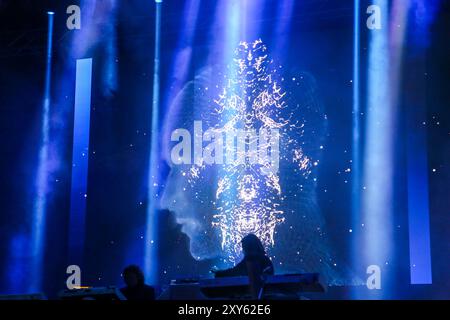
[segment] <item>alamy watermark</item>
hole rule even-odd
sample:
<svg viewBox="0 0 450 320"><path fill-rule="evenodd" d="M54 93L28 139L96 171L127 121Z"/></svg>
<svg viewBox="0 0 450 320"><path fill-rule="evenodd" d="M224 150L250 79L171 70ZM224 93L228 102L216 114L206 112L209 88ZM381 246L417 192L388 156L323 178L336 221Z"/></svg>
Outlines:
<svg viewBox="0 0 450 320"><path fill-rule="evenodd" d="M171 134L171 142L178 142L171 150L171 160L174 165L180 165L184 164L201 166L206 165L227 165L236 166L243 165L258 166L260 173L264 175L273 174L277 174L279 169L279 158L280 134L278 129L269 128L263 127L259 129L247 128L243 129L227 128L209 128L204 132L202 121L194 121L194 129L193 136L189 130L181 128L175 129Z"/></svg>
<svg viewBox="0 0 450 320"><path fill-rule="evenodd" d="M69 265L66 270L66 274L70 275L69 276L66 281L66 285L69 290L77 289L81 287L81 268L77 265Z"/></svg>

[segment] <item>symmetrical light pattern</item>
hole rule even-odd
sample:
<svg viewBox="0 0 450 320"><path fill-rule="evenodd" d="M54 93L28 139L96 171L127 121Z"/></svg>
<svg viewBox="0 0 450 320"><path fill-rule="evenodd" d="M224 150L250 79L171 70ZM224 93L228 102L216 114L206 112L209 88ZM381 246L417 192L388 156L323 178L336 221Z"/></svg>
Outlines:
<svg viewBox="0 0 450 320"><path fill-rule="evenodd" d="M288 60L276 61L270 58L269 51L260 40L250 43L241 43L234 50L227 69L222 64L222 57L211 59L196 67L195 77L186 83L171 102L163 126L162 150L164 159L171 168L163 184L161 207L172 212L183 233L189 237L189 249L193 258L219 268L228 267L240 259L240 239L246 232L254 232L261 238L277 272L283 273L308 272L319 272L332 284L362 283L352 275L345 262L339 259L329 242L325 221L318 203L319 194L325 194L339 183L346 184L351 170L338 172L339 181L334 185L318 184L318 166L326 145L328 118L321 98L320 87L314 75L304 70L299 65L300 56L293 61ZM266 154L271 161L265 161L264 157L253 157L256 143L256 150L265 148L272 144L275 148ZM183 138L172 140L172 133L184 131ZM244 137L230 139L235 131L242 133ZM260 139L266 132L271 141ZM264 173L260 171L271 168Z"/></svg>
<svg viewBox="0 0 450 320"><path fill-rule="evenodd" d="M213 117L218 119L213 130L217 133L226 135L227 142L225 148L228 159L222 166L218 175L215 196L216 212L213 217L212 225L220 230L222 247L231 262L235 261L241 250L240 241L245 234L253 233L258 236L266 247L273 246L276 226L284 221L283 212L279 206L284 199L277 166L274 162L288 160L298 165L298 171L306 176L311 172L312 162L303 152L298 140L292 138L302 133L303 124L292 117L292 109L288 111L285 99L286 94L279 85L277 69L273 67L273 61L269 59L266 47L260 39L251 43L241 42L236 49L233 65L229 66L232 71L225 78L225 85L222 92L214 102ZM194 184L199 177L199 171L205 169L205 165L194 164L186 173L189 183ZM281 140L292 149L280 153L278 148ZM245 135L236 135L236 144L228 139L237 130ZM296 135L292 135L291 131L297 131ZM239 144L243 144L244 148L239 148ZM233 155L231 161L228 155Z"/></svg>

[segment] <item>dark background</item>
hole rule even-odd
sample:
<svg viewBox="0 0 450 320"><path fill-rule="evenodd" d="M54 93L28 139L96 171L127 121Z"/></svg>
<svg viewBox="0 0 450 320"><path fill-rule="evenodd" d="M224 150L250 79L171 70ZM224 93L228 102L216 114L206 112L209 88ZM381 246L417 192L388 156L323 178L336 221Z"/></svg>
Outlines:
<svg viewBox="0 0 450 320"><path fill-rule="evenodd" d="M65 28L65 8L77 1L0 1L0 133L0 293L19 293L33 274L27 264L29 256L27 252L29 225L33 205L34 179L37 166L45 66L47 10L55 10L55 24L52 97L52 134L58 137L58 162L52 178L48 212L44 275L45 291L51 296L64 287L68 257L67 246L70 191L70 168L73 114L74 78L73 69L67 75L68 49L74 32ZM107 94L102 91L100 66L94 62L105 58L101 46L88 53L94 60L90 143L86 241L82 271L83 284L96 286L120 283L120 273L124 265L140 261L145 231L150 120L152 94L154 5L151 1L118 1L117 44L118 90ZM403 118L399 117L396 165L398 223L403 226L395 236L397 257L396 270L400 283L397 296L408 297L449 298L450 278L447 265L450 258L449 177L449 91L450 63L449 59L450 19L448 2L443 0L428 35L419 35L410 28L405 49L400 115L406 113L409 100L425 99L428 138L429 188L433 275L433 286L408 288L409 269L405 175L404 138L408 128ZM318 189L334 190L318 194L321 209L325 216L331 240L338 248L342 260L349 262L351 239L347 230L350 222L351 184L337 172L345 170L351 153L352 129L351 98L352 57L353 1L305 1L296 5L291 30L292 39L295 44L296 28L309 31L301 35L315 42L314 53L304 54L298 66L316 75L329 119L327 148L322 160ZM161 284L178 275L194 275L209 269L209 261L197 262L190 256L187 237L181 231L170 212L162 212L160 222ZM179 1L167 2L163 6L162 91L170 84L166 74L172 61L180 26L182 7ZM195 45L200 49L208 40L206 34L214 9L214 0L201 8ZM190 78L196 74L194 65L190 71ZM163 168L162 175L167 174L167 168ZM346 296L340 291L336 296ZM270 26L265 32L270 34Z"/></svg>

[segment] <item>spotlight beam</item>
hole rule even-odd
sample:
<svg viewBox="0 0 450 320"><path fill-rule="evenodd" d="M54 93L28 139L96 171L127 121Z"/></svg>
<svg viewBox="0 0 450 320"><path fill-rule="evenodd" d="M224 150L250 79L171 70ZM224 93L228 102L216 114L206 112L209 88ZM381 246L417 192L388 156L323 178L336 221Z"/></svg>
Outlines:
<svg viewBox="0 0 450 320"><path fill-rule="evenodd" d="M354 0L354 23L353 46L353 99L352 120L353 124L352 139L352 195L352 220L353 228L357 230L358 229L353 227L360 223L360 194L361 190L360 167L361 169L360 148L361 143L360 138L361 131L360 124L360 98L359 94L360 88L359 78L360 56L359 49L360 51L360 0ZM355 265L359 262L358 247L358 243L353 241L351 249L353 264Z"/></svg>
<svg viewBox="0 0 450 320"><path fill-rule="evenodd" d="M155 28L155 42L154 63L153 86L153 92L151 128L151 138L148 185L148 194L147 217L145 243L145 252L144 271L147 279L150 284L156 284L158 280L158 262L157 251L158 229L158 224L157 207L159 183L159 159L158 154L159 138L159 110L160 98L159 94L160 86L160 49L161 27L161 22L162 0L155 0L156 11Z"/></svg>
<svg viewBox="0 0 450 320"><path fill-rule="evenodd" d="M48 164L49 142L49 118L51 99L50 93L51 91L51 68L53 40L53 34L54 12L47 12L48 19L47 47L45 81L43 108L42 113L41 144L39 154L37 174L35 183L36 187L36 196L32 220L31 239L31 252L32 256L31 265L33 272L28 290L34 292L41 290L42 282L42 274L45 237L46 209L48 186Z"/></svg>

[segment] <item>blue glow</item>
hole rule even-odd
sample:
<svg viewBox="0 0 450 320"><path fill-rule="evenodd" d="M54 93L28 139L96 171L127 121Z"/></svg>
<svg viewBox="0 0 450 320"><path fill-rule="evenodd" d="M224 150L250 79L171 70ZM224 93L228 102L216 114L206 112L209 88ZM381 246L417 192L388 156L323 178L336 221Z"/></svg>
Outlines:
<svg viewBox="0 0 450 320"><path fill-rule="evenodd" d="M358 230L357 225L360 224L361 204L361 162L360 151L361 144L360 107L360 87L359 83L360 53L360 0L354 0L354 21L353 44L353 77L352 81L353 85L353 98L352 121L353 126L352 131L352 213L352 229ZM352 265L356 270L359 266L360 256L359 241L353 241L351 244L351 253ZM355 299L357 296L354 291Z"/></svg>
<svg viewBox="0 0 450 320"><path fill-rule="evenodd" d="M106 98L111 98L118 89L118 64L116 61L118 52L117 47L117 27L116 29L117 21L117 5L116 1L111 1L111 6L103 13L108 22L105 26L102 27L102 33L101 37L102 45L104 49L105 57L100 60L102 74L101 79L102 83L101 88L102 93ZM100 39L96 40L100 42Z"/></svg>
<svg viewBox="0 0 450 320"><path fill-rule="evenodd" d="M28 286L28 273L33 271L28 267L26 262L28 257L28 253L29 237L26 233L19 232L12 237L10 241L9 247L8 258L8 266L4 277L6 281L6 288L5 292L12 294L19 294L25 292Z"/></svg>
<svg viewBox="0 0 450 320"><path fill-rule="evenodd" d="M288 44L288 39L285 35L290 33L291 22L293 17L295 4L295 0L286 0L278 2L277 15L277 22L275 31L275 35L273 38L275 45L272 50L273 54L272 54L276 59L280 59L283 55L285 49Z"/></svg>
<svg viewBox="0 0 450 320"><path fill-rule="evenodd" d="M226 13L225 17L226 25L224 37L225 41L224 46L225 53L223 57L223 65L227 65L233 58L233 53L235 52L236 46L239 42L240 22L243 27L245 24L245 7L244 9L245 2L233 1L226 1ZM227 74L227 78L231 80L229 90L239 92L239 86L236 78L237 70L237 64L229 64L227 70L223 70ZM232 189L222 197L218 199L218 207L226 206L227 203L232 203L237 197L237 190ZM225 124L232 119L234 115L232 110L225 108L224 112L221 116ZM218 171L216 179L220 179L227 176L228 172L221 167ZM231 243L227 243L224 249L229 252L233 251L233 246ZM235 176L230 175L230 180L232 184L236 183ZM226 266L229 266L230 261L224 261ZM221 240L224 241L226 237L223 234Z"/></svg>
<svg viewBox="0 0 450 320"><path fill-rule="evenodd" d="M360 152L360 119L359 80L360 54L359 56L360 44L360 0L354 0L354 27L353 60L353 77L352 81L353 85L353 145L352 153L353 155L352 162L352 189L353 187L352 207L353 223L357 223L359 219L360 207Z"/></svg>
<svg viewBox="0 0 450 320"><path fill-rule="evenodd" d="M172 102L187 80L188 76L189 68L191 64L192 52L192 44L193 44L195 28L200 8L200 0L190 0L185 3L183 18L183 30L178 40L175 59L173 64L171 64L169 74L170 75L172 84L168 90L164 101L167 101L165 108L169 108L170 103ZM167 142L171 140L169 136L163 136L163 141L161 141L164 150L168 150ZM164 123L171 120L168 117L168 112L165 115Z"/></svg>
<svg viewBox="0 0 450 320"><path fill-rule="evenodd" d="M153 87L152 115L151 128L151 140L149 166L148 191L148 198L147 217L145 243L145 253L144 270L147 281L151 284L156 284L158 280L158 271L159 267L157 254L158 226L157 206L159 183L159 132L159 107L160 99L159 95L160 85L159 71L160 67L160 49L161 27L161 2L156 2L156 9L155 32L155 51L154 64Z"/></svg>
<svg viewBox="0 0 450 320"><path fill-rule="evenodd" d="M415 133L409 133L408 150L408 200L409 234L410 268L411 284L432 284L432 279L431 257L430 246L430 237L428 191L428 185L426 139L425 128L419 128Z"/></svg>
<svg viewBox="0 0 450 320"><path fill-rule="evenodd" d="M432 284L432 268L430 242L429 198L428 181L427 136L425 126L419 125L426 117L426 106L422 105L416 105L408 108L409 112L409 122L407 148L408 196L409 251L410 255L410 278L411 284ZM417 48L415 49L423 49L427 44L429 40L429 29L439 7L441 1L432 1L416 0L411 3L412 27L414 34L413 41Z"/></svg>
<svg viewBox="0 0 450 320"><path fill-rule="evenodd" d="M371 265L377 265L382 269L388 265L393 242L392 235L393 171L393 133L394 108L392 102L392 87L398 84L391 81L389 53L389 47L388 0L378 0L373 3L380 7L381 29L369 30L370 36L369 40L367 110L366 126L367 132L364 155L364 169L362 206L364 230L364 267Z"/></svg>
<svg viewBox="0 0 450 320"><path fill-rule="evenodd" d="M90 109L91 103L92 59L77 59L76 70L75 104L74 115L74 126L72 164L71 197L70 217L69 238L69 253L70 263L80 264L81 263L85 232L85 217L87 193L88 164L89 154Z"/></svg>
<svg viewBox="0 0 450 320"><path fill-rule="evenodd" d="M36 196L33 213L31 235L31 250L32 260L31 264L34 275L29 284L28 292L35 292L41 290L45 235L46 207L47 202L49 166L49 138L50 128L49 124L50 118L50 110L51 98L50 94L51 88L51 74L53 26L54 17L53 13L48 15L47 53L46 72L45 79L44 98L42 116L41 141L41 145L39 153L39 160L36 181Z"/></svg>

